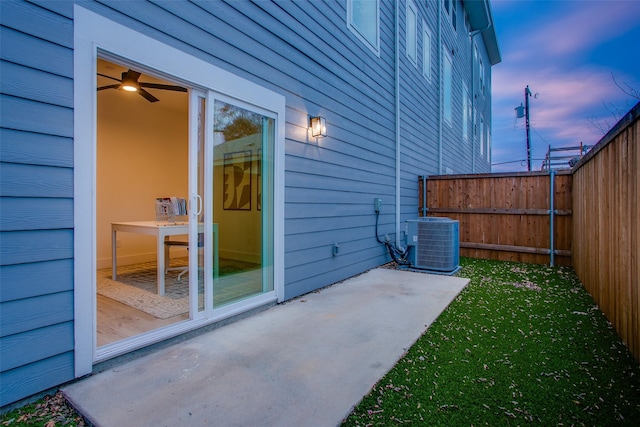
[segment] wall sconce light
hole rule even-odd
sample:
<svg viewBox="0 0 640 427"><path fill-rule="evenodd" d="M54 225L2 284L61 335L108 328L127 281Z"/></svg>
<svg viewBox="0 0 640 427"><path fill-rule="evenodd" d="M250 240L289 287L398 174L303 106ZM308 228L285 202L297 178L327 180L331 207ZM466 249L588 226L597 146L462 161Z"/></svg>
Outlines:
<svg viewBox="0 0 640 427"><path fill-rule="evenodd" d="M319 116L315 117L311 117L310 120L309 126L311 130L312 136L317 138L320 137L326 137L327 133L326 132L326 118Z"/></svg>

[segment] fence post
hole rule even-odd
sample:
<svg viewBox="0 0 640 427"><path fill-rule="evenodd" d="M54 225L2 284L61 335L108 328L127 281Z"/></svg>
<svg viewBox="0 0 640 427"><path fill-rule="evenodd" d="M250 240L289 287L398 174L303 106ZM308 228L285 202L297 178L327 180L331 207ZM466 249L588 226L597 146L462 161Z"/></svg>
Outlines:
<svg viewBox="0 0 640 427"><path fill-rule="evenodd" d="M427 176L423 174L422 178L423 190L423 200L422 213L422 217L426 217L427 215L428 210L427 203Z"/></svg>
<svg viewBox="0 0 640 427"><path fill-rule="evenodd" d="M555 171L551 168L549 169L550 189L550 208L549 212L550 216L550 253L549 251L550 259L550 266L554 267L554 217L556 213L554 203L554 191Z"/></svg>

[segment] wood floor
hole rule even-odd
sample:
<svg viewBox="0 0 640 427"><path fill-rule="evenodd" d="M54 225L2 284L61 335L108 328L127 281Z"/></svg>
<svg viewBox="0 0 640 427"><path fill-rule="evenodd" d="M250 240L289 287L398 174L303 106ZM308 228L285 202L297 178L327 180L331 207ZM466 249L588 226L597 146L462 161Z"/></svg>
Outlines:
<svg viewBox="0 0 640 427"><path fill-rule="evenodd" d="M97 345L100 346L107 344L164 326L188 319L188 313L167 319L159 319L151 315L137 309L98 294L97 297Z"/></svg>

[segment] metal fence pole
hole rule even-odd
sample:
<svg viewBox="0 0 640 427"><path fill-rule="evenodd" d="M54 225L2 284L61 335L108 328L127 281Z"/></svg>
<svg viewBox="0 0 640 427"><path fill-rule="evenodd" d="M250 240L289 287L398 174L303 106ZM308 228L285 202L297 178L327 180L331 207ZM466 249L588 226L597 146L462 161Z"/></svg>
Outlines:
<svg viewBox="0 0 640 427"><path fill-rule="evenodd" d="M550 253L549 251L550 259L550 266L554 267L554 219L555 213L554 198L554 191L555 171L552 169L549 170L550 188L550 208L549 212L550 216Z"/></svg>

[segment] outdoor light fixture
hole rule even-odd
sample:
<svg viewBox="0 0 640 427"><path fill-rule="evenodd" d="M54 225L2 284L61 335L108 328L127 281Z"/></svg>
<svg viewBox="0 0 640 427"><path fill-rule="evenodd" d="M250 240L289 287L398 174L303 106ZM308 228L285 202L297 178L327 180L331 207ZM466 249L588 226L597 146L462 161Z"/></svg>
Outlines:
<svg viewBox="0 0 640 427"><path fill-rule="evenodd" d="M312 136L317 138L320 137L326 137L327 133L326 132L326 118L319 116L315 117L311 117L310 120L309 126L311 130Z"/></svg>

